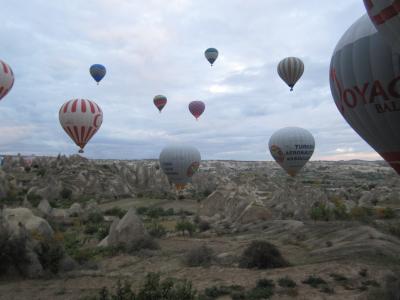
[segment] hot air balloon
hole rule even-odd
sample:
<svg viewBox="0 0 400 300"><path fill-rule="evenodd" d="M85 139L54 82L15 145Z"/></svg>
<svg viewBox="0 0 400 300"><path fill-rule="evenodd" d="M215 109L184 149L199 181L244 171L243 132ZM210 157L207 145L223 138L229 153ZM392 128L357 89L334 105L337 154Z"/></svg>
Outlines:
<svg viewBox="0 0 400 300"><path fill-rule="evenodd" d="M161 114L162 109L163 109L167 102L167 98L164 96L162 95L158 95L153 98L154 105L155 105L158 109Z"/></svg>
<svg viewBox="0 0 400 300"><path fill-rule="evenodd" d="M83 153L83 149L88 142L99 129L103 120L103 114L101 109L94 101L83 99L75 99L68 101L61 106L59 113L59 120L61 125L65 131L80 148L79 153Z"/></svg>
<svg viewBox="0 0 400 300"><path fill-rule="evenodd" d="M192 101L191 103L190 101L188 108L191 113L196 119L197 120L204 111L205 109L205 104L201 101Z"/></svg>
<svg viewBox="0 0 400 300"><path fill-rule="evenodd" d="M197 171L200 165L201 157L199 151L195 147L187 145L171 145L164 148L160 154L159 159L161 168L167 176L170 183L175 185L176 189L179 190L183 189L187 183L191 182L191 178Z"/></svg>
<svg viewBox="0 0 400 300"><path fill-rule="evenodd" d="M330 68L330 84L331 92L338 110L353 129L373 148L400 174L400 56L395 51L375 29L368 16L365 15L359 19L347 30L339 41L332 56Z"/></svg>
<svg viewBox="0 0 400 300"><path fill-rule="evenodd" d="M212 67L213 65L213 64L216 60L218 56L218 50L214 48L208 48L204 53L206 58L211 65Z"/></svg>
<svg viewBox="0 0 400 300"><path fill-rule="evenodd" d="M300 59L296 57L287 57L279 62L277 69L279 76L283 79L281 80L285 81L290 88L290 91L293 91L293 88L296 83L300 78L302 75L304 71L304 65L301 59Z"/></svg>
<svg viewBox="0 0 400 300"><path fill-rule="evenodd" d="M383 35L388 43L398 51L400 50L400 2L397 0L364 0L364 3L370 18L375 26L379 33Z"/></svg>
<svg viewBox="0 0 400 300"><path fill-rule="evenodd" d="M314 152L315 144L314 138L310 132L302 128L296 127L286 127L275 132L271 137L268 144L271 155L275 160L290 176L294 177L309 160L313 153Z"/></svg>
<svg viewBox="0 0 400 300"><path fill-rule="evenodd" d="M94 80L99 84L99 83L104 77L106 73L106 69L103 65L99 64L95 64L90 67L90 73Z"/></svg>
<svg viewBox="0 0 400 300"><path fill-rule="evenodd" d="M4 97L6 96L13 86L14 82L14 75L12 70L9 65L4 62L0 59L0 100Z"/></svg>

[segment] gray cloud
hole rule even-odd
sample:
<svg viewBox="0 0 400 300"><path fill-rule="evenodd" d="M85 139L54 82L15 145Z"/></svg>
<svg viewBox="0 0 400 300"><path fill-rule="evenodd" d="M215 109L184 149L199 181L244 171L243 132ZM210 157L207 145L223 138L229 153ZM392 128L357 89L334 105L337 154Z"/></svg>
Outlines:
<svg viewBox="0 0 400 300"><path fill-rule="evenodd" d="M77 148L63 131L58 122L58 109L66 101L76 97L92 99L102 107L104 114L103 126L86 147L86 156L100 158L156 158L164 145L173 142L186 142L197 146L204 158L256 160L271 159L266 147L270 134L283 126L300 126L309 129L315 136L317 143L315 159L350 153L372 153L372 149L350 128L337 111L330 94L328 75L329 62L334 46L347 27L364 12L362 2L357 0L325 1L322 5L320 0L294 1L284 0L262 1L218 0L214 1L174 0L130 1L126 0L54 1L35 0L26 2L21 0L3 4L0 16L4 23L0 30L2 41L1 58L11 65L16 75L15 87L0 104L0 127L0 151L10 153L42 154L75 153ZM305 73L292 94L276 74L276 64L286 56L299 56L304 60L306 67ZM98 87L89 75L88 68L92 63L103 63L107 68L107 75ZM207 106L204 114L197 123L187 110L188 102L198 99L203 100ZM209 47L217 47L221 53L214 67L210 68L202 53ZM151 100L155 94L166 94L169 102L160 115Z"/></svg>

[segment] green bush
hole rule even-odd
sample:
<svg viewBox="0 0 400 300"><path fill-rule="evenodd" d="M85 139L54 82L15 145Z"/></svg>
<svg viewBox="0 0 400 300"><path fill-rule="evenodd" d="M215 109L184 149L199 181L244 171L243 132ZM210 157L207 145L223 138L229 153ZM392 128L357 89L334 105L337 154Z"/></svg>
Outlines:
<svg viewBox="0 0 400 300"><path fill-rule="evenodd" d="M270 243L265 241L260 240L256 240L251 243L244 251L240 257L239 266L243 268L256 268L261 269L276 268L285 267L289 265L287 261L283 258L280 252L277 247Z"/></svg>
<svg viewBox="0 0 400 300"><path fill-rule="evenodd" d="M61 259L64 257L64 250L61 244L54 240L44 240L39 242L39 243L34 249L42 266L44 270L48 270L54 274L58 273Z"/></svg>
<svg viewBox="0 0 400 300"><path fill-rule="evenodd" d="M150 236L144 236L133 241L129 246L125 247L121 245L122 248L125 248L125 251L129 253L134 253L139 251L143 249L154 250L156 250L160 248L158 243Z"/></svg>
<svg viewBox="0 0 400 300"><path fill-rule="evenodd" d="M146 215L147 212L149 208L147 207L139 207L136 209L136 213L140 215Z"/></svg>
<svg viewBox="0 0 400 300"><path fill-rule="evenodd" d="M289 288L293 288L297 286L296 282L291 279L287 276L281 278L279 278L278 281L279 286Z"/></svg>
<svg viewBox="0 0 400 300"><path fill-rule="evenodd" d="M40 168L39 170L38 168L37 175L43 177L44 177L45 173L46 175L46 170L44 168Z"/></svg>
<svg viewBox="0 0 400 300"><path fill-rule="evenodd" d="M166 229L164 226L157 222L152 222L148 228L148 231L151 236L155 238L159 238L164 237L167 233Z"/></svg>
<svg viewBox="0 0 400 300"><path fill-rule="evenodd" d="M25 275L25 267L31 262L27 254L26 250L27 236L14 236L6 225L0 222L0 277L7 275L10 268L16 269L21 275Z"/></svg>
<svg viewBox="0 0 400 300"><path fill-rule="evenodd" d="M98 224L104 222L104 217L103 213L99 211L95 211L90 213L89 214L86 219L86 223Z"/></svg>
<svg viewBox="0 0 400 300"><path fill-rule="evenodd" d="M200 220L197 225L199 229L201 232L209 230L211 228L210 223L204 220Z"/></svg>
<svg viewBox="0 0 400 300"><path fill-rule="evenodd" d="M332 211L323 203L318 203L315 203L311 209L310 214L311 219L315 221L319 220L324 221L328 221L332 219L333 215Z"/></svg>
<svg viewBox="0 0 400 300"><path fill-rule="evenodd" d="M185 219L181 219L176 223L175 230L182 233L182 235L185 235L185 232L188 232L189 236L192 236L196 229L196 225Z"/></svg>
<svg viewBox="0 0 400 300"><path fill-rule="evenodd" d="M122 219L123 217L127 212L127 210L117 207L113 207L113 208L106 210L104 214L110 216L116 216Z"/></svg>
<svg viewBox="0 0 400 300"><path fill-rule="evenodd" d="M28 194L27 195L27 199L34 207L38 206L41 200L42 200L42 196L39 195L32 192Z"/></svg>
<svg viewBox="0 0 400 300"><path fill-rule="evenodd" d="M302 283L307 284L314 288L317 288L322 285L326 285L326 281L319 277L318 276L310 275L309 277L302 281Z"/></svg>
<svg viewBox="0 0 400 300"><path fill-rule="evenodd" d="M185 264L191 267L204 266L209 266L214 258L214 253L212 249L205 245L200 245L202 246L191 249L185 256Z"/></svg>
<svg viewBox="0 0 400 300"><path fill-rule="evenodd" d="M71 199L72 193L73 192L69 189L64 187L60 192L60 197L63 199Z"/></svg>

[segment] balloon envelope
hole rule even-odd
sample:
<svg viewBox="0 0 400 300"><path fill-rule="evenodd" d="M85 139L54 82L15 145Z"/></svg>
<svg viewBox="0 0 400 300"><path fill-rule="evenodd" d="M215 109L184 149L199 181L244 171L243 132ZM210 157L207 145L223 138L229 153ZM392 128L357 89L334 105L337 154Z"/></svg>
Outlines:
<svg viewBox="0 0 400 300"><path fill-rule="evenodd" d="M9 65L4 62L0 59L0 100L4 97L6 96L13 86L14 82L14 75L12 70Z"/></svg>
<svg viewBox="0 0 400 300"><path fill-rule="evenodd" d="M160 112L161 112L164 107L165 106L167 102L167 98L165 96L161 95L158 95L153 98L153 100L154 104Z"/></svg>
<svg viewBox="0 0 400 300"><path fill-rule="evenodd" d="M190 182L192 177L197 171L200 165L201 158L200 153L195 147L187 145L171 145L164 148L160 154L159 160L161 168L168 178L169 182L174 184L178 190L184 188L185 185Z"/></svg>
<svg viewBox="0 0 400 300"><path fill-rule="evenodd" d="M282 80L286 82L289 87L291 88L290 90L292 91L294 86L298 80L299 80L302 75L304 71L304 64L301 59L300 59L296 57L287 57L279 62L277 69L278 73Z"/></svg>
<svg viewBox="0 0 400 300"><path fill-rule="evenodd" d="M193 115L197 120L204 111L205 109L205 104L201 101L192 101L191 103L190 101L188 108L192 115Z"/></svg>
<svg viewBox="0 0 400 300"><path fill-rule="evenodd" d="M310 159L314 151L315 145L315 141L311 133L303 128L295 127L287 127L279 130L272 135L268 144L271 155L280 166L291 176L295 176Z"/></svg>
<svg viewBox="0 0 400 300"><path fill-rule="evenodd" d="M338 43L332 56L330 68L330 82L331 92L338 110L353 129L373 148L400 174L400 57L376 30L368 16L365 15L359 19L347 30Z"/></svg>
<svg viewBox="0 0 400 300"><path fill-rule="evenodd" d="M216 60L218 56L218 50L214 48L208 48L205 52L205 54L204 52L206 58L209 62L211 65L211 67Z"/></svg>
<svg viewBox="0 0 400 300"><path fill-rule="evenodd" d="M364 3L367 10L369 16L379 33L383 35L388 43L398 51L400 50L400 2L397 0L364 0Z"/></svg>
<svg viewBox="0 0 400 300"><path fill-rule="evenodd" d="M90 73L94 80L98 83L103 79L106 73L106 69L103 65L99 64L95 64L90 67Z"/></svg>
<svg viewBox="0 0 400 300"><path fill-rule="evenodd" d="M103 114L101 109L94 101L83 99L74 99L69 101L68 101L61 106L59 113L59 120L61 125L65 131L76 144L81 148L79 152L83 152L83 149L88 142L99 129L103 120Z"/></svg>

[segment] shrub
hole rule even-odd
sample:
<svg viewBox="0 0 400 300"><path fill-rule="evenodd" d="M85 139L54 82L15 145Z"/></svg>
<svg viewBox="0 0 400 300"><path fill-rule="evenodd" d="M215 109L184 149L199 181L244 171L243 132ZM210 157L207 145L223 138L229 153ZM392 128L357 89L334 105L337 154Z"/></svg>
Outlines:
<svg viewBox="0 0 400 300"><path fill-rule="evenodd" d="M275 286L274 282L272 281L274 280L266 279L261 279L257 281L256 286L258 288L274 288Z"/></svg>
<svg viewBox="0 0 400 300"><path fill-rule="evenodd" d="M319 277L318 276L310 275L307 279L303 280L302 283L307 284L313 287L313 288L317 288L321 285L326 285L326 281Z"/></svg>
<svg viewBox="0 0 400 300"><path fill-rule="evenodd" d="M192 236L196 229L196 225L185 219L181 219L176 223L175 230L178 231L182 232L182 235L185 235L186 230L190 236Z"/></svg>
<svg viewBox="0 0 400 300"><path fill-rule="evenodd" d="M147 212L148 211L148 207L139 207L136 209L136 213L140 215L145 215Z"/></svg>
<svg viewBox="0 0 400 300"><path fill-rule="evenodd" d="M330 209L323 203L322 203L316 202L311 209L310 214L311 219L315 221L319 220L328 221L332 218L332 213Z"/></svg>
<svg viewBox="0 0 400 300"><path fill-rule="evenodd" d="M211 228L210 223L204 220L200 220L197 226L198 226L198 227L201 232L209 230Z"/></svg>
<svg viewBox="0 0 400 300"><path fill-rule="evenodd" d="M148 229L149 234L153 237L156 238L160 238L166 236L167 232L166 228L161 224L157 222L152 222Z"/></svg>
<svg viewBox="0 0 400 300"><path fill-rule="evenodd" d="M352 208L350 214L352 219L357 220L364 222L368 222L373 216L374 215L374 211L370 208L357 206Z"/></svg>
<svg viewBox="0 0 400 300"><path fill-rule="evenodd" d="M297 286L296 282L291 279L287 276L285 277L281 277L283 278L278 279L278 282L279 286L289 288L293 288Z"/></svg>
<svg viewBox="0 0 400 300"><path fill-rule="evenodd" d="M261 280L259 281L258 280L256 287L247 292L245 296L245 299L249 299L253 300L258 299L268 299L273 296L274 292L274 285L272 281L268 280ZM261 281L263 282L261 284L260 281Z"/></svg>
<svg viewBox="0 0 400 300"><path fill-rule="evenodd" d="M376 208L377 217L381 219L392 219L396 217L396 215L395 211L391 208L378 208L377 210Z"/></svg>
<svg viewBox="0 0 400 300"><path fill-rule="evenodd" d="M282 257L280 251L273 245L268 242L257 240L259 241L254 241L247 247L243 253L240 258L239 266L243 268L255 268L262 269L273 268L277 268L284 267L289 265L287 261Z"/></svg>
<svg viewBox="0 0 400 300"><path fill-rule="evenodd" d="M145 281L143 285L139 290L135 300L154 300L163 299L178 300L182 299L189 300L194 300L197 292L193 288L191 282L186 280L176 283L171 279L166 279L163 281L160 280L160 275L157 273L148 273L146 277Z"/></svg>
<svg viewBox="0 0 400 300"><path fill-rule="evenodd" d="M42 199L42 196L39 195L32 192L28 194L27 195L27 200L35 207L39 204Z"/></svg>
<svg viewBox="0 0 400 300"><path fill-rule="evenodd" d="M9 228L0 220L0 277L7 274L10 268L15 268L21 275L25 275L25 268L30 262L29 258L27 254L26 249L27 237L22 235L18 236L13 236Z"/></svg>
<svg viewBox="0 0 400 300"><path fill-rule="evenodd" d="M230 290L227 288L223 286L218 286L220 287L214 286L212 287L206 288L204 291L205 296L206 296L213 299L216 298L226 295L228 295L230 294Z"/></svg>
<svg viewBox="0 0 400 300"><path fill-rule="evenodd" d="M367 277L368 273L368 270L365 268L364 268L359 271L359 275L363 277Z"/></svg>
<svg viewBox="0 0 400 300"><path fill-rule="evenodd" d="M202 246L191 249L186 255L185 258L185 262L188 266L192 267L201 266L209 266L214 258L214 254L212 249L205 245L200 245Z"/></svg>
<svg viewBox="0 0 400 300"><path fill-rule="evenodd" d="M107 215L112 216L116 216L120 218L124 218L123 217L127 212L127 210L117 207L113 207L113 208L106 210L104 214Z"/></svg>
<svg viewBox="0 0 400 300"><path fill-rule="evenodd" d="M155 250L159 249L159 246L157 242L150 236L144 236L142 237L137 239L132 242L129 246L125 247L126 248L125 250L129 253L134 253L143 249Z"/></svg>
<svg viewBox="0 0 400 300"><path fill-rule="evenodd" d="M327 285L323 285L321 289L320 290L321 292L329 294L334 294L334 289L330 287Z"/></svg>
<svg viewBox="0 0 400 300"><path fill-rule="evenodd" d="M104 221L104 217L102 212L98 211L94 211L96 212L91 212L87 217L86 221L87 223L98 224Z"/></svg>
<svg viewBox="0 0 400 300"><path fill-rule="evenodd" d="M64 250L60 243L54 240L42 240L34 249L42 266L44 270L48 270L54 274L58 273L61 259L64 257Z"/></svg>
<svg viewBox="0 0 400 300"><path fill-rule="evenodd" d="M335 281L342 282L347 282L348 280L349 279L345 276L340 274L335 273L331 273L330 275Z"/></svg>
<svg viewBox="0 0 400 300"><path fill-rule="evenodd" d="M71 199L72 193L73 192L69 189L64 187L60 192L60 197L63 199Z"/></svg>
<svg viewBox="0 0 400 300"><path fill-rule="evenodd" d="M45 173L46 175L46 170L43 168L42 168L37 171L37 175L42 176L40 177L44 177Z"/></svg>

